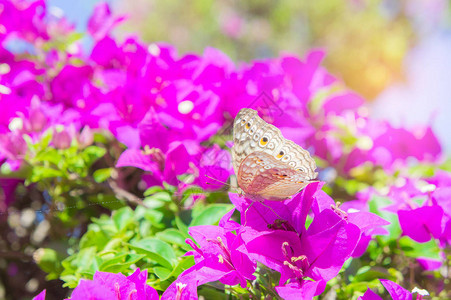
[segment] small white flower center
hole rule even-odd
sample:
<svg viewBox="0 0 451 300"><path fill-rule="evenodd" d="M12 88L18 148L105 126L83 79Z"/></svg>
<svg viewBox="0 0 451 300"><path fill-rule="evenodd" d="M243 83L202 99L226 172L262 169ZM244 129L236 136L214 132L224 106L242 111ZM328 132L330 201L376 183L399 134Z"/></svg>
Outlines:
<svg viewBox="0 0 451 300"><path fill-rule="evenodd" d="M179 103L178 107L178 111L182 114L187 114L191 112L193 110L194 106L193 102L189 101L190 100L186 100Z"/></svg>

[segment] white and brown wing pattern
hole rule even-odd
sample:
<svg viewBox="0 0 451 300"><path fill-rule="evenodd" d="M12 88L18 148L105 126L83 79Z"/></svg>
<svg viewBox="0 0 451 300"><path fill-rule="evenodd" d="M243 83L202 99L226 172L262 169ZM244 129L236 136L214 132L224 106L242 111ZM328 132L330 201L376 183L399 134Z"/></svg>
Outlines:
<svg viewBox="0 0 451 300"><path fill-rule="evenodd" d="M282 200L290 197L316 178L317 174L315 171L316 165L309 152L299 146L293 142L284 138L279 129L272 125L267 123L259 117L257 111L245 108L240 111L235 119L234 126L234 144L232 151L233 166L236 174L239 186L247 196L253 198L275 200Z"/></svg>

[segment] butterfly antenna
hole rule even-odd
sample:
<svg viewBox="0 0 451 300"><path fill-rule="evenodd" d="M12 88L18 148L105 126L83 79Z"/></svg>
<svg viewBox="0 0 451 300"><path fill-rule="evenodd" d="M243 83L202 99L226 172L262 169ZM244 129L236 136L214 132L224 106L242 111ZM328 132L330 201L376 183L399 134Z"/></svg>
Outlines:
<svg viewBox="0 0 451 300"><path fill-rule="evenodd" d="M246 226L247 222L247 213L248 211L253 205L256 201L252 201L252 202L246 209L244 213L245 223L243 226ZM280 220L285 220L275 212L271 207L267 205L262 202L259 201L260 204L265 207L271 210Z"/></svg>
<svg viewBox="0 0 451 300"><path fill-rule="evenodd" d="M232 186L230 184L219 180L210 176L206 175L205 176L211 179L221 183L230 187ZM211 184L213 183L206 182L206 184Z"/></svg>
<svg viewBox="0 0 451 300"><path fill-rule="evenodd" d="M246 209L244 213L244 216L245 222L243 226L246 226L247 222L247 214L248 210L252 207L255 202L256 201L252 201L252 202Z"/></svg>
<svg viewBox="0 0 451 300"><path fill-rule="evenodd" d="M279 219L283 220L283 218L276 213L271 207L265 204L263 203L265 202L260 202L260 204L261 204L265 207L271 210Z"/></svg>

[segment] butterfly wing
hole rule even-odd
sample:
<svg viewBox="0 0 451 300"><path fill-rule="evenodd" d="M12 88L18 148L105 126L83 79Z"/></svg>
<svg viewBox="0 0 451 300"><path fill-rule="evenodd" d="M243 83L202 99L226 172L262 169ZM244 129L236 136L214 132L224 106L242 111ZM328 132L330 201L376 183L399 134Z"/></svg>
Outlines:
<svg viewBox="0 0 451 300"><path fill-rule="evenodd" d="M288 198L307 185L310 181L306 173L292 168L281 161L276 159L271 155L265 152L257 151L248 155L242 162L239 168L237 179L240 187L247 197L259 200L263 199L274 200L283 200Z"/></svg>
<svg viewBox="0 0 451 300"><path fill-rule="evenodd" d="M234 144L232 151L233 166L236 174L239 174L240 166L246 157L256 151L260 151L269 154L275 159L285 164L285 166L301 172L305 175L305 179L312 180L317 177L315 162L307 151L290 140L285 139L278 128L272 125L267 123L259 117L257 111L243 107L237 115L234 122Z"/></svg>

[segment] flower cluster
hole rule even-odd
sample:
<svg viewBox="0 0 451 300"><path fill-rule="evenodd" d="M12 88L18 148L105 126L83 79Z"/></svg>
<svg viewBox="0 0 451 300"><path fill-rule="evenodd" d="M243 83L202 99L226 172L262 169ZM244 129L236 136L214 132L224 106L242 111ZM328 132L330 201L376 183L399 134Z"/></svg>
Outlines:
<svg viewBox="0 0 451 300"><path fill-rule="evenodd" d="M114 17L106 4L98 4L88 24L88 31L95 43L89 55L84 54L81 47L75 42L60 51L46 40L69 35L73 32L64 19L54 20L45 13L45 1L27 3L12 1L5 4L3 16L14 15L10 22L2 20L7 32L2 37L2 61L1 88L3 109L1 117L0 145L3 163L11 170L18 170L23 157L27 155L27 136L34 142L47 130L54 131L52 145L57 148L67 148L75 137L83 144L91 141L87 136L79 133L81 128L105 129L128 148L118 162L118 166L137 166L151 173L145 178L148 185L167 183L177 184L177 176L188 173L196 175L214 166L214 161L207 165L199 163L211 152L203 143L231 121L242 106L255 108L281 129L286 137L311 150L317 156L336 168L339 174L346 174L353 168L368 162L388 170L412 157L421 160L433 161L440 156L440 145L429 127L411 132L402 128L394 128L388 123L369 119L367 109L358 95L348 91L332 76L319 66L325 54L320 51L312 51L303 62L290 54L237 67L226 55L215 49L207 48L202 56L191 54L179 57L170 45L160 44L145 45L135 38L126 38L122 43L113 39L110 32L124 17ZM7 50L9 45L16 43L19 38L31 42L32 51L46 53L19 60L14 54ZM25 28L16 25L18 18L35 20ZM230 166L223 166L224 171L230 171Z"/></svg>
<svg viewBox="0 0 451 300"><path fill-rule="evenodd" d="M216 182L226 182L233 173L229 151L230 131L234 116L243 107L255 108L265 120L280 128L284 136L310 151L318 161L321 182L313 182L290 200L253 202L236 194L222 195L235 206L215 224L203 225L192 223L182 235L191 249L186 255L194 258L194 264L182 269L170 285L160 284L176 273L158 270L148 279L147 272L137 269L131 276L102 272L91 272L92 281L82 280L72 293L72 300L93 297L109 299L158 299L158 292L145 283L147 279L156 285L163 299L197 299L199 286L215 281L232 288L232 294L241 289L256 297L262 292L286 299L309 299L330 289L329 282L337 279L346 262L365 255L375 237L399 238L400 232L418 243L436 241L441 253L435 258L414 256L426 270L435 270L443 265L445 252L451 245L450 173L441 170L428 177L408 174L413 163L439 165L443 156L440 144L429 126L414 129L394 128L389 122L372 119L362 97L347 89L320 65L326 53L312 50L303 60L287 53L275 58L237 65L217 49L207 48L203 54L178 55L173 47L164 43L146 45L133 36L120 41L112 36L112 30L126 18L112 15L107 3L98 4L88 23L88 34L94 45L86 54L73 28L65 19L48 13L45 1L0 0L0 106L0 153L1 177L0 209L5 210L14 203L14 190L24 182L40 182L44 188L47 178L65 178L55 183L77 181L77 189L63 194L76 197L86 182L81 181L96 158L111 150L105 160L113 160L112 189L119 195L130 198L130 192L118 189L124 187L133 190L152 188L175 192L157 204L152 203L155 215L145 215L157 223L156 229L176 222L180 229L181 212L167 204L195 185L208 192L192 198L182 209L188 211L215 199L208 196L220 191ZM122 252L137 251L136 261L150 253L159 259L154 248L144 251L131 238L122 244ZM139 168L139 184L127 185L127 167ZM74 159L70 167L62 166L52 155ZM397 215L399 224L385 220L385 211ZM106 150L93 155L93 145L104 143ZM384 196L390 202L385 206L371 204ZM140 227L140 238L157 230ZM99 172L89 184L106 181ZM112 250L116 245L101 248L106 257ZM95 194L105 186L99 186L85 193ZM395 287L383 280L391 295ZM370 299L373 293L370 289L361 299ZM55 200L64 193L50 193ZM172 261L162 259L164 265L172 266ZM24 42L26 51L15 49ZM160 215L157 208L170 207ZM165 220L174 211L178 211L171 220ZM48 167L53 158L56 168ZM122 231L120 236L133 236ZM79 152L82 161L75 159ZM117 223L126 218L117 217Z"/></svg>
<svg viewBox="0 0 451 300"><path fill-rule="evenodd" d="M230 199L241 214L241 225L230 219L234 211L230 212L223 217L218 226L201 226L191 227L189 233L201 247L197 247L191 240L186 241L195 249L190 254L195 256L196 264L182 274L168 289L163 296L169 299L178 293L187 299L196 298L194 288L198 285L217 280L228 285L240 284L245 288L247 280L253 280L257 262L280 273L279 285L274 288L280 296L287 299L307 299L322 293L327 282L336 276L347 259L366 251L367 237L378 233L379 228L389 223L376 215L368 212L346 213L336 206L334 201L321 190L322 183L311 183L298 196L280 203L272 203L268 201L264 203L251 202L234 194L230 194ZM307 229L305 224L310 210L313 210L313 219ZM189 286L186 291L179 286Z"/></svg>
<svg viewBox="0 0 451 300"><path fill-rule="evenodd" d="M430 294L426 291L421 289L415 288L410 292L405 289L397 284L389 280L380 280L382 284L387 290L392 299L411 299L422 300L425 298L422 296L427 296ZM381 300L382 298L378 295L369 289L368 289L362 297L359 297L359 300ZM413 298L413 296L415 293L417 297Z"/></svg>
<svg viewBox="0 0 451 300"><path fill-rule="evenodd" d="M443 258L446 257L445 249L449 248L451 244L451 207L450 202L451 190L449 186L451 182L451 176L449 172L437 171L436 175L423 180L400 177L395 185L391 186L388 192L385 196L390 200L390 204L379 208L397 215L400 228L403 235L418 243L423 243L432 242L437 251L434 254L425 252L419 255L415 256L419 264L426 270L438 270L444 262Z"/></svg>
<svg viewBox="0 0 451 300"><path fill-rule="evenodd" d="M73 291L70 299L74 300L91 299L113 299L158 300L159 298L157 291L148 285L146 284L147 276L147 270L141 271L137 268L134 273L126 277L122 274L115 274L103 272L96 272L94 276L93 280L81 280L78 286ZM46 292L44 289L39 295L34 298L34 300L45 300Z"/></svg>

